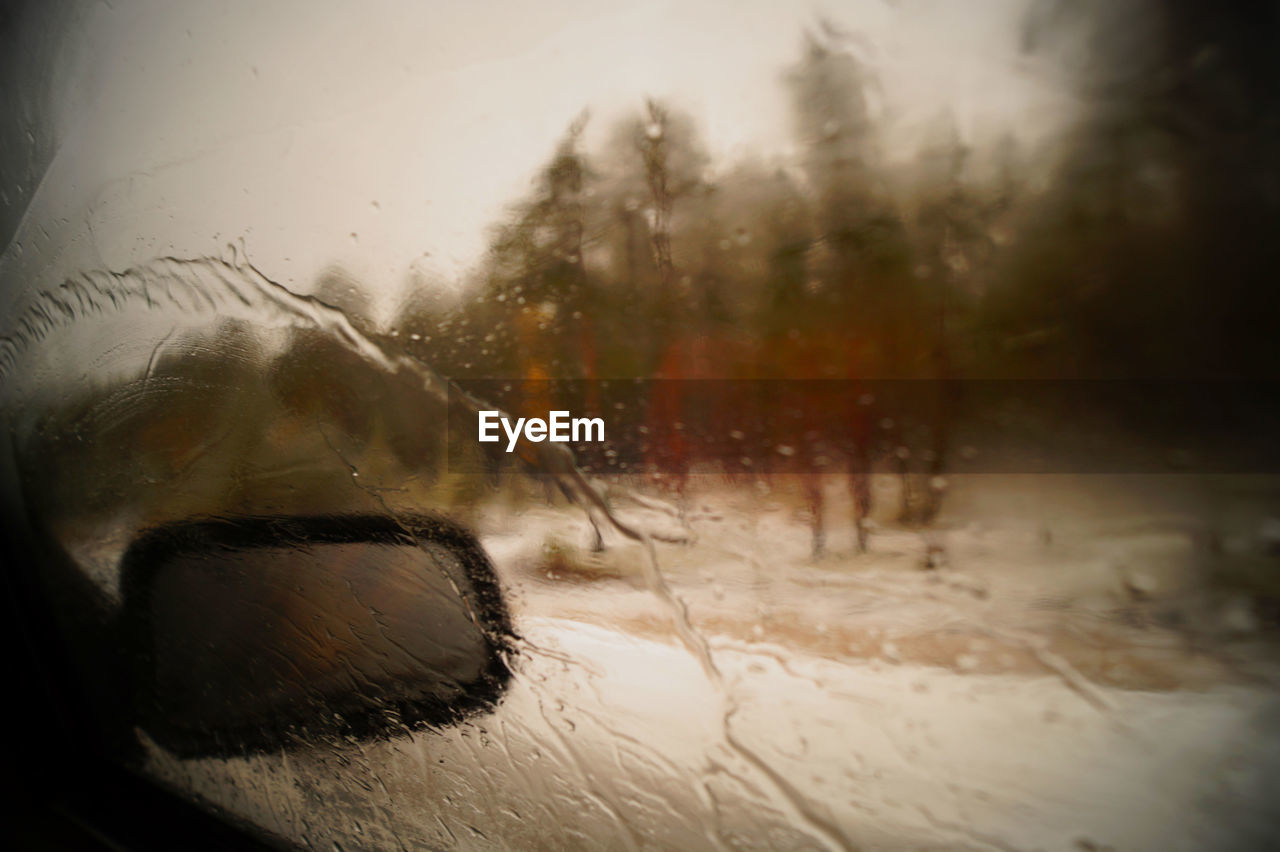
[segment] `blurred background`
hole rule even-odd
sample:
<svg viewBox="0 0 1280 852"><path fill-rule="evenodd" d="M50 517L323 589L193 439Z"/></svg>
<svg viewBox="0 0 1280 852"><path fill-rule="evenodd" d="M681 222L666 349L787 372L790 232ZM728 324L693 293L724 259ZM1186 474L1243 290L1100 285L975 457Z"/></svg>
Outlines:
<svg viewBox="0 0 1280 852"><path fill-rule="evenodd" d="M473 528L499 571L532 673L506 708L540 717L502 756L460 740L413 742L414 753L461 763L445 780L389 752L368 770L387 782L366 794L320 757L296 767L214 760L196 769L153 746L149 771L294 843L357 837L372 826L431 845L538 845L581 786L606 790L569 820L581 845L929 845L1013 848L1262 848L1280 834L1265 795L1280 760L1276 683L1280 580L1278 271L1280 267L1280 12L1274 4L1067 0L623 3L525 4L119 4L13 5L2 15L5 124L0 139L0 387L10 439L6 499L69 556L70 571L111 609L122 550L141 529L194 516L431 511ZM559 408L607 420L605 443L575 446L575 467L544 445L483 453L473 439L478 401L531 417ZM474 801L498 773L510 813ZM692 667L642 696L630 693L654 671ZM344 805L300 821L319 790ZM600 756L625 741L645 768ZM558 741L550 770L521 760ZM724 711L671 718L669 702Z"/></svg>

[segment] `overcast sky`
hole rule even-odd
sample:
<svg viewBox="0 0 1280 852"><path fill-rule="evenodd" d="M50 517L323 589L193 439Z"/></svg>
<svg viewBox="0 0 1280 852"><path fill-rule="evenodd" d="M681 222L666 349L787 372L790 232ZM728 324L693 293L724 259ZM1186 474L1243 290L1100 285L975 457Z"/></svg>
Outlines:
<svg viewBox="0 0 1280 852"><path fill-rule="evenodd" d="M814 5L760 0L399 2L200 3L118 2L89 6L57 57L55 118L60 147L19 234L26 259L5 255L5 270L46 265L60 275L87 265L120 269L158 255L217 255L229 241L240 241L263 272L305 292L325 265L340 264L382 295L397 292L413 268L449 279L476 262L488 227L520 196L571 120L586 106L593 110L588 141L602 139L612 121L654 95L669 99L696 116L713 153L724 159L779 153L790 143L790 121L780 74L799 57L802 30L825 14L852 32L883 83L890 153L907 157L921 128L950 107L967 137L978 144L1011 127L1032 142L1061 124L1070 103L1038 76L1019 68L1017 31L1027 0L852 0Z"/></svg>

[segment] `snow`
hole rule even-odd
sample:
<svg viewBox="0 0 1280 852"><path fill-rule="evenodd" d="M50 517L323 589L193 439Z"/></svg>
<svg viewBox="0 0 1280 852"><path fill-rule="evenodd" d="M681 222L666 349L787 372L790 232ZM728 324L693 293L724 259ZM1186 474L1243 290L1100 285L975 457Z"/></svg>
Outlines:
<svg viewBox="0 0 1280 852"><path fill-rule="evenodd" d="M1190 575L1170 567L1190 551L1182 531L1062 534L1049 550L1036 530L946 524L951 568L921 571L919 534L882 525L871 557L840 553L810 562L802 513L782 495L746 514L722 491L690 500L692 544L659 546L659 566L711 651L719 686L676 634L673 611L646 587L642 548L614 542L602 556L581 552L591 534L579 512L548 506L492 510L481 522L484 545L497 565L522 640L512 687L493 713L449 730L408 734L384 743L336 743L244 760L178 762L153 749L153 766L162 776L284 836L355 845L443 845L465 848L722 848L1225 849L1264 846L1280 829L1270 793L1280 775L1280 704L1272 652L1252 641L1205 651L1157 620L1120 619L1135 606L1165 606L1178 583L1153 588L1157 600L1135 605L1111 565L1123 563L1182 582ZM649 500L637 504L655 525L679 523ZM1228 607L1225 617L1238 629L1256 625Z"/></svg>
<svg viewBox="0 0 1280 852"><path fill-rule="evenodd" d="M925 667L838 663L769 644L713 640L714 657L726 676L732 736L791 782L813 810L825 814L853 846L1071 849L1079 839L1121 848L1198 849L1247 845L1280 829L1268 792L1280 767L1280 702L1260 690L1226 685L1195 694L1108 690L1111 711L1101 712L1054 677L962 675ZM381 743L234 761L206 761L197 769L156 758L166 771L197 781L197 791L252 819L294 833L280 821L313 798L333 805L310 815L306 833L314 838L350 835L348 801L371 811L402 841L441 842L443 825L463 847L548 845L552 836L567 838L569 847L614 846L637 830L648 847L707 848L736 837L754 846L771 837L795 847L805 836L775 788L726 742L722 727L726 706L690 655L676 647L565 619L529 618L518 624L528 647L516 685L491 717L443 733L421 733ZM227 794L247 781L268 794L238 798Z"/></svg>

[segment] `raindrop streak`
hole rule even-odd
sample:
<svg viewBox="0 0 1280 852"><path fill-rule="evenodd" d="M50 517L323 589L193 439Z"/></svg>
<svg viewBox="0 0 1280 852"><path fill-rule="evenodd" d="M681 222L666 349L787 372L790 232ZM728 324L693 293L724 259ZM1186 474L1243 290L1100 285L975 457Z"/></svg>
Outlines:
<svg viewBox="0 0 1280 852"><path fill-rule="evenodd" d="M266 277L234 246L229 246L230 260L202 258L192 260L164 257L119 273L104 271L83 273L39 294L0 341L0 396L13 411L22 394L15 386L15 369L35 344L84 317L122 311L131 306L182 314L240 318L261 326L319 329L370 364L390 375L411 375L421 382L422 391L447 405L452 397L473 412L494 407L473 397L423 363L403 353L390 352L358 331L344 312L313 297L301 295ZM853 844L831 820L815 812L802 794L766 761L731 732L730 721L739 708L712 657L707 641L691 625L684 601L671 590L660 569L655 542L681 540L635 527L621 520L576 465L571 451L563 444L533 443L522 437L516 449L522 459L557 482L565 494L586 513L593 524L604 525L643 545L648 557L642 563L646 585L670 612L678 638L697 661L722 700L722 734L725 744L779 794L781 806L832 847L852 850Z"/></svg>

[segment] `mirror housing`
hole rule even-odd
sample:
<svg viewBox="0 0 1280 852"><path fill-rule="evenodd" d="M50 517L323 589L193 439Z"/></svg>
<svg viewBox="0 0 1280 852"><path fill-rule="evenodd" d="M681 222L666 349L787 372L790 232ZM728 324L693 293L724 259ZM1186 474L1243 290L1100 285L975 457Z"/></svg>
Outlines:
<svg viewBox="0 0 1280 852"><path fill-rule="evenodd" d="M510 622L493 569L475 539L459 526L434 517L345 516L249 517L185 521L150 529L133 542L122 559L120 637L127 655L134 722L158 744L181 757L242 755L339 737L371 738L453 723L495 705L509 681Z"/></svg>

